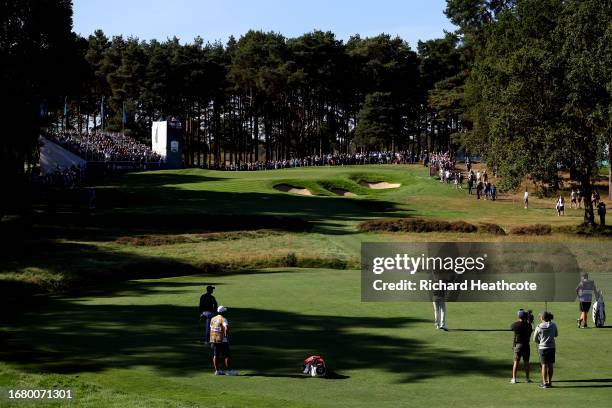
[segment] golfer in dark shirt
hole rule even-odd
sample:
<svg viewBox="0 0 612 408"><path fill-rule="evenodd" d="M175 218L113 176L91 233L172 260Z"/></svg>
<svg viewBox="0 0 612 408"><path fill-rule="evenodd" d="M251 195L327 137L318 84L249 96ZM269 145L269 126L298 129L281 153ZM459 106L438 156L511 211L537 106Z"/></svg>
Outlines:
<svg viewBox="0 0 612 408"><path fill-rule="evenodd" d="M207 343L209 342L210 330L210 320L216 313L218 306L217 302L213 294L215 287L210 285L206 287L206 292L200 297L199 310L199 315L201 319L205 319L205 330L203 342Z"/></svg>
<svg viewBox="0 0 612 408"><path fill-rule="evenodd" d="M532 383L529 377L530 369L530 337L533 331L532 325L528 320L528 312L522 309L518 311L518 320L511 325L511 329L514 333L513 346L514 357L512 371L512 378L510 382L513 384L517 383L517 373L520 360L523 359L527 383Z"/></svg>

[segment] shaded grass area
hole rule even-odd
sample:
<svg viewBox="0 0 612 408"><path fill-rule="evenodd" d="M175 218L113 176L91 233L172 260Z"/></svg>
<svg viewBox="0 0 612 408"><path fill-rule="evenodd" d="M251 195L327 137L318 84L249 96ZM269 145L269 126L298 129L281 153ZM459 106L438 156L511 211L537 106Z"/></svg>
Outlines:
<svg viewBox="0 0 612 408"><path fill-rule="evenodd" d="M312 252L313 246L317 246L315 239L304 235L291 236L277 232L247 232L242 237L231 236L229 243L227 233L208 235L197 242L161 242L153 238L154 245L145 245L134 246L133 240L144 240L148 244L150 238L126 237L119 244L82 243L59 241L41 241L29 243L23 247L17 246L4 254L0 271L0 305L12 305L11 309L2 308L0 315L11 314L20 305L29 303L32 295L74 291L106 283L139 278L156 278L207 273L218 275L240 273L248 273L253 269L285 266L343 268L356 265L358 260L346 256L333 248L322 248L317 252ZM164 235L162 239L167 240L169 236ZM228 250L228 245L233 245L232 249Z"/></svg>
<svg viewBox="0 0 612 408"><path fill-rule="evenodd" d="M511 231L512 234L521 235L548 235L552 233L552 226L545 224L536 224L532 225L518 226L512 228Z"/></svg>
<svg viewBox="0 0 612 408"><path fill-rule="evenodd" d="M149 246L159 246L177 244L218 241L231 241L248 238L249 239L262 238L281 235L281 232L273 230L256 230L252 231L236 231L198 234L188 234L174 235L164 234L120 237L114 241L122 245Z"/></svg>
<svg viewBox="0 0 612 408"><path fill-rule="evenodd" d="M429 303L360 303L358 271L279 269L256 271L249 275L200 276L127 282L120 285L106 285L79 296L54 298L41 307L5 321L0 356L0 387L21 384L74 387L90 406L282 406L341 407L366 406L394 407L409 394L411 404L427 405L443 386L455 406L486 406L494 395L504 395L495 406L517 406L528 398L530 406L571 406L579 402L604 407L611 385L607 359L600 357L612 352L612 329L575 329L576 304L570 303L549 303L562 333L557 340L556 390L538 390L536 384L509 385L512 334L507 330L519 306L539 310L542 304L494 303L448 303L449 333L434 330ZM203 330L197 319L197 300L206 284L215 284L218 300L229 307L234 365L241 376L234 378L219 378L212 375L209 349L197 341ZM307 379L298 372L303 357L321 353L338 375L338 380ZM580 353L585 344L598 343L598 353ZM609 288L610 276L594 275L603 288Z"/></svg>
<svg viewBox="0 0 612 408"><path fill-rule="evenodd" d="M574 236L602 239L610 236L607 229L580 230L575 227L581 219L580 211L568 211L568 217L556 217L552 209L538 207L546 201L534 199L528 212L518 203L505 199L495 202L477 201L465 192L429 178L423 166L401 166L389 165L306 168L255 172L221 172L196 169L130 174L110 180L97 188L98 207L92 215L57 196L53 207L42 206L34 213L0 222L0 232L10 240L1 250L4 256L0 260L0 293L7 302L36 293L50 293L95 284L102 281L169 276L281 266L299 266L344 268L358 265L359 245L365 240L465 240L463 233L477 230L484 234L470 235L475 240L504 239L502 232L518 225L549 223L557 240ZM303 197L277 192L272 186L284 180L291 180L319 191L321 196ZM402 187L391 190L374 190L361 187L359 181L384 181L401 183ZM338 197L329 190L337 187L360 195L352 198ZM379 225L366 234L360 232L359 223ZM409 221L379 223L380 218L400 217ZM389 230L397 232L390 237L384 234Z"/></svg>

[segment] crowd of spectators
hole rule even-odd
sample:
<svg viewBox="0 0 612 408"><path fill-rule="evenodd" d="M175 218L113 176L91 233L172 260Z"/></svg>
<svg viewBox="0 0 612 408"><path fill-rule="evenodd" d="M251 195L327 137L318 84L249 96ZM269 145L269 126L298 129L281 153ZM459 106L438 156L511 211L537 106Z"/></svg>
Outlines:
<svg viewBox="0 0 612 408"><path fill-rule="evenodd" d="M137 163L156 162L160 161L161 157L148 146L132 138L121 133L94 131L87 133L80 133L75 130L60 130L48 129L43 132L43 136L72 152L84 159L89 161L110 162L133 162Z"/></svg>
<svg viewBox="0 0 612 408"><path fill-rule="evenodd" d="M493 181L486 170L475 172L472 168L472 163L468 157L466 161L466 175L456 167L456 161L449 151L444 153L432 153L424 159L424 165L429 165L430 176L438 178L442 183L454 184L456 189L462 189L464 180L467 181L467 187L469 196L475 193L477 200L482 199L496 201L498 194L497 187L494 182L497 177L497 167L493 167Z"/></svg>
<svg viewBox="0 0 612 408"><path fill-rule="evenodd" d="M62 168L58 167L51 173L42 174L38 173L33 173L31 176L31 181L33 185L41 187L51 187L61 189L75 189L79 187L84 177L84 169L77 165L74 165L67 168Z"/></svg>
<svg viewBox="0 0 612 408"><path fill-rule="evenodd" d="M379 151L374 152L362 152L350 154L339 153L307 156L303 158L294 158L283 160L276 160L249 162L244 162L222 166L212 166L217 169L229 171L253 171L303 167L330 166L358 165L375 164L412 164L418 162L421 156L407 151L396 152Z"/></svg>

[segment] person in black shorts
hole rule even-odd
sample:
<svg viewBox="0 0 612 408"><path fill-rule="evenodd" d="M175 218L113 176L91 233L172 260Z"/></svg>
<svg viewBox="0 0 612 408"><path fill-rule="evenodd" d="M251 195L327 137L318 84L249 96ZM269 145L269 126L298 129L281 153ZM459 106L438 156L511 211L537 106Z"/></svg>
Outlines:
<svg viewBox="0 0 612 408"><path fill-rule="evenodd" d="M513 346L514 360L513 358L512 377L510 383L515 385L517 382L517 376L518 366L521 359L523 359L526 378L525 382L531 383L530 376L530 344L529 344L533 328L529 318L529 313L521 308L517 314L518 320L511 325L511 329L514 333Z"/></svg>
<svg viewBox="0 0 612 408"><path fill-rule="evenodd" d="M588 273L584 272L586 273L582 273L581 279L576 289L576 292L578 296L580 313L580 318L577 320L578 328L587 328L588 315L595 293L597 293L597 289L594 281L590 279Z"/></svg>
<svg viewBox="0 0 612 408"><path fill-rule="evenodd" d="M555 361L556 340L555 340L558 335L558 330L556 325L553 321L553 314L547 311L540 313L541 322L535 329L533 338L536 343L538 343L538 349L540 358L542 382L539 388L548 388L552 387L553 370Z"/></svg>
<svg viewBox="0 0 612 408"><path fill-rule="evenodd" d="M235 371L231 369L231 359L229 343L229 322L225 315L227 311L227 307L220 305L217 310L217 315L211 319L210 326L210 339L213 356L213 364L215 371L215 375L222 375L226 374L232 376L236 375ZM225 364L226 372L221 371L220 366L222 360Z"/></svg>

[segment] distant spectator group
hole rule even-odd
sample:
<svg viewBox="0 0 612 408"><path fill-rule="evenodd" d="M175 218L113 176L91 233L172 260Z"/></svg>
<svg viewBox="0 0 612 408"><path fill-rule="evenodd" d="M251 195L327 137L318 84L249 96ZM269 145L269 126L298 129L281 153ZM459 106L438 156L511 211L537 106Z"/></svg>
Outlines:
<svg viewBox="0 0 612 408"><path fill-rule="evenodd" d="M243 162L236 164L221 166L213 166L214 168L229 171L251 171L270 170L303 167L328 166L360 165L373 164L411 164L416 163L420 160L420 156L415 153L407 151L394 152L384 151L377 151L373 152L361 152L350 154L339 153L307 156L302 158L294 158L282 160L274 160L250 162Z"/></svg>
<svg viewBox="0 0 612 408"><path fill-rule="evenodd" d="M48 129L43 132L43 136L56 143L68 150L89 161L111 162L109 161L142 163L151 162L158 162L162 159L158 154L152 151L150 147L132 138L121 133L94 131L87 133L80 133L75 130L60 130Z"/></svg>
<svg viewBox="0 0 612 408"><path fill-rule="evenodd" d="M472 164L469 158L466 161L466 167L467 171L466 175L456 167L456 161L450 152L441 153L432 153L426 156L423 164L430 167L430 176L439 178L440 182L449 184L453 183L456 189L463 189L463 183L466 181L469 196L475 193L478 200L482 199L495 201L497 198L497 188L489 176L487 170L475 172L472 168ZM497 177L497 169L493 168L493 176Z"/></svg>
<svg viewBox="0 0 612 408"><path fill-rule="evenodd" d="M84 176L84 169L77 165L77 166L74 165L68 168L63 168L57 167L54 172L42 175L40 174L32 174L31 179L32 183L41 187L52 187L62 189L74 189L79 187Z"/></svg>

